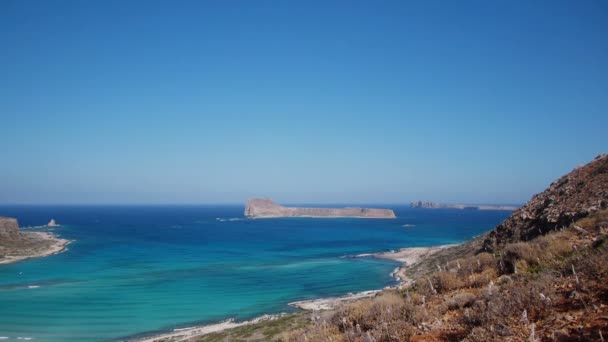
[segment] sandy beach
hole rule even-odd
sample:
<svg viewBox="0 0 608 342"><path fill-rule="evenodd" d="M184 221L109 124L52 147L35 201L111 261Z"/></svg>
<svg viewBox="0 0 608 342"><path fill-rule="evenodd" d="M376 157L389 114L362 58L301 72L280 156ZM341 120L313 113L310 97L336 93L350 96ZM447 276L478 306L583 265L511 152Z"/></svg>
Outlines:
<svg viewBox="0 0 608 342"><path fill-rule="evenodd" d="M0 258L0 264L7 264L21 261L32 258L45 257L63 252L68 249L66 246L72 241L55 237L52 233L46 232L28 232L20 234L27 234L28 240L32 241L33 246L26 248L23 252L18 255L6 255Z"/></svg>

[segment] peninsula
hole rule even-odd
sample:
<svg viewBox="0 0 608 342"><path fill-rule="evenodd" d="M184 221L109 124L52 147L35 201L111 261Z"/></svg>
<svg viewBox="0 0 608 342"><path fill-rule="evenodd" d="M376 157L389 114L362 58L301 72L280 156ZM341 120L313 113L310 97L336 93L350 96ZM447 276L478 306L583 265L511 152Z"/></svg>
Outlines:
<svg viewBox="0 0 608 342"><path fill-rule="evenodd" d="M364 218L387 219L392 219L396 218L395 213L390 209L366 208L353 207L339 208L323 208L301 207L286 207L279 204L270 199L264 199L256 198L248 201L244 213L246 217L253 218L269 218L292 217L329 218Z"/></svg>
<svg viewBox="0 0 608 342"><path fill-rule="evenodd" d="M4 264L16 262L27 259L37 257L42 257L59 253L65 250L67 244L71 241L63 239L59 239L52 234L47 232L23 232L19 231L18 221L13 218L0 217L0 264Z"/></svg>

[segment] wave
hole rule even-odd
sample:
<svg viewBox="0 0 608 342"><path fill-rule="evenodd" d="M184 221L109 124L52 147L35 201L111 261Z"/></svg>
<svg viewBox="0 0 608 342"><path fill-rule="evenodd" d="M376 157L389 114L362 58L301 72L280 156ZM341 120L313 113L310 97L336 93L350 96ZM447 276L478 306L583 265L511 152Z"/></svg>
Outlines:
<svg viewBox="0 0 608 342"><path fill-rule="evenodd" d="M49 226L47 225L36 225L34 226L28 226L20 227L20 229L33 229L42 228L46 228Z"/></svg>
<svg viewBox="0 0 608 342"><path fill-rule="evenodd" d="M191 330L197 328L195 327L188 327L184 328L176 328L171 331L177 332Z"/></svg>
<svg viewBox="0 0 608 342"><path fill-rule="evenodd" d="M340 257L340 258L345 259L364 258L367 258L372 257L375 255L372 253L361 253L363 254L349 255L345 255Z"/></svg>
<svg viewBox="0 0 608 342"><path fill-rule="evenodd" d="M32 289L39 288L41 287L38 285L31 285L27 286L28 289Z"/></svg>
<svg viewBox="0 0 608 342"><path fill-rule="evenodd" d="M220 217L216 218L216 221L223 222L228 222L241 221L245 219L241 218L218 218Z"/></svg>

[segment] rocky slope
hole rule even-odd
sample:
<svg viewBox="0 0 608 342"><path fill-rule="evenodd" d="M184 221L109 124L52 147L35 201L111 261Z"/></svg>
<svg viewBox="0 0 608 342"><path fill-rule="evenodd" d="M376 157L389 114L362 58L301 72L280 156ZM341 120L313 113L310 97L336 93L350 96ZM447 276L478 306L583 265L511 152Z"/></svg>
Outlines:
<svg viewBox="0 0 608 342"><path fill-rule="evenodd" d="M499 245L512 242L527 241L539 235L565 227L577 220L585 217L599 210L608 208L608 155L602 154L586 165L575 168L573 171L553 182L548 189L536 195L525 205L513 212L511 216L487 235L483 244L483 251L493 251Z"/></svg>
<svg viewBox="0 0 608 342"><path fill-rule="evenodd" d="M317 208L295 207L288 207L282 206L270 199L252 199L247 202L244 214L246 217L255 218L299 217L334 218L396 218L393 210L389 209L365 208Z"/></svg>

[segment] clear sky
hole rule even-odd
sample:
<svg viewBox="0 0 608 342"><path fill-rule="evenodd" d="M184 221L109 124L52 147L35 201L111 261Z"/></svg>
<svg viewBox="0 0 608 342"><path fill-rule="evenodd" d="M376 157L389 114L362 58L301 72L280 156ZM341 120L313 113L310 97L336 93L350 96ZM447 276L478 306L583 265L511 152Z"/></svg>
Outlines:
<svg viewBox="0 0 608 342"><path fill-rule="evenodd" d="M608 3L604 1L168 1L0 1L0 203L241 203L251 196L269 196L286 203L403 203L416 199L450 202L489 203L522 203L556 178L608 149Z"/></svg>

